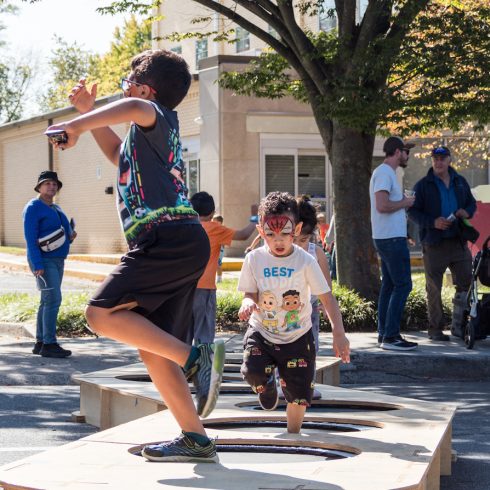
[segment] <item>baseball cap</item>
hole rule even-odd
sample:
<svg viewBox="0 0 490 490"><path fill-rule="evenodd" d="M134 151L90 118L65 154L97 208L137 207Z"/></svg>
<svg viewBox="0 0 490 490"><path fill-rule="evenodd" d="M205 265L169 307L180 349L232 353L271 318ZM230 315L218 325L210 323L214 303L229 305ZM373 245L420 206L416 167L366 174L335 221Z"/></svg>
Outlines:
<svg viewBox="0 0 490 490"><path fill-rule="evenodd" d="M409 143L405 143L400 137L396 136L390 136L384 143L383 148L383 152L387 154L391 154L395 152L396 149L403 150L408 150L414 147L416 145Z"/></svg>
<svg viewBox="0 0 490 490"><path fill-rule="evenodd" d="M438 155L441 156L451 156L451 153L448 147L444 146L438 146L432 150L431 155L434 156Z"/></svg>

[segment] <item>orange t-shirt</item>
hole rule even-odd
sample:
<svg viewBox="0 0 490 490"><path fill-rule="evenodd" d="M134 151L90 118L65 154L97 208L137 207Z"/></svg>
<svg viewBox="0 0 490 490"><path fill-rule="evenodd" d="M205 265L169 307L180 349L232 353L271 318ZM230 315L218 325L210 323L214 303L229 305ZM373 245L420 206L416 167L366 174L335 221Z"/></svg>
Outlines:
<svg viewBox="0 0 490 490"><path fill-rule="evenodd" d="M218 264L221 245L230 245L232 241L235 230L227 227L217 222L209 221L201 222L201 223L209 238L211 251L209 260L205 270L198 283L197 288L204 289L216 289L216 284L215 280Z"/></svg>

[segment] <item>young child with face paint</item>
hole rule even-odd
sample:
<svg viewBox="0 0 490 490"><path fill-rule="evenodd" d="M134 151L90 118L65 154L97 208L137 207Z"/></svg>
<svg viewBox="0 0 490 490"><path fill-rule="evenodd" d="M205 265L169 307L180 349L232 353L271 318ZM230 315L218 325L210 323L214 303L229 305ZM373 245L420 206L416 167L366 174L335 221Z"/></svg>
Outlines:
<svg viewBox="0 0 490 490"><path fill-rule="evenodd" d="M273 410L278 404L278 392L273 372L278 369L282 391L287 402L287 420L288 432L296 433L300 431L306 409L311 403L314 386L316 352L311 320L312 307L310 300L311 294L316 294L324 307L332 325L334 353L345 362L349 362L350 351L337 304L331 293L330 287L316 259L294 243L294 237L300 235L302 224L299 220L298 204L289 193L273 192L261 201L259 208L260 222L257 227L259 234L265 240L265 245L247 254L241 272L238 289L245 293L239 313L240 320L250 322L244 341L244 356L241 372L245 379L259 396L259 402L264 410Z"/></svg>

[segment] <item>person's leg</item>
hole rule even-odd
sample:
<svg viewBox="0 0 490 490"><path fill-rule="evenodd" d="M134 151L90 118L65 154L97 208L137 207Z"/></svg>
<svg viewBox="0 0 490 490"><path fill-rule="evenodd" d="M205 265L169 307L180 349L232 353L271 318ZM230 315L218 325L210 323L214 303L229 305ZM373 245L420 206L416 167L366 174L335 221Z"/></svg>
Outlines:
<svg viewBox="0 0 490 490"><path fill-rule="evenodd" d="M61 288L61 283L63 275L63 266L64 260L60 258L53 258L49 259L44 259L44 275L37 280L43 286L41 289L42 317L42 329L43 335L42 340L44 345L57 343L56 334L56 326L57 318L62 299Z"/></svg>
<svg viewBox="0 0 490 490"><path fill-rule="evenodd" d="M470 288L472 279L472 259L470 251L466 245L462 246L461 243L454 243L449 266L452 276L455 289L455 294L453 300L453 310L451 324L451 333L455 336L463 338L463 322L468 310L468 292Z"/></svg>
<svg viewBox="0 0 490 490"><path fill-rule="evenodd" d="M213 343L215 335L216 311L216 290L210 289L201 289L199 288L195 290L193 305L193 342L195 345L199 343Z"/></svg>
<svg viewBox="0 0 490 490"><path fill-rule="evenodd" d="M136 307L137 303L129 303L110 308L103 308L90 305L86 307L85 314L91 330L100 335L106 336L112 339L135 347L140 350L168 359L183 367L188 359L192 347L169 334L141 315L131 310Z"/></svg>
<svg viewBox="0 0 490 490"><path fill-rule="evenodd" d="M386 243L384 249L384 261L393 286L386 314L384 338L394 339L400 335L400 327L402 316L406 301L412 288L410 258L408 247L405 238L394 238Z"/></svg>
<svg viewBox="0 0 490 490"><path fill-rule="evenodd" d="M287 414L287 429L288 433L300 433L305 414L306 410L306 405L300 405L296 403L288 403L286 412Z"/></svg>
<svg viewBox="0 0 490 490"><path fill-rule="evenodd" d="M378 301L378 335L380 342L385 337L387 312L393 289L393 282L390 276L390 272L386 262L389 258L385 250L386 248L386 240L374 240L374 244L381 261L381 286Z"/></svg>
<svg viewBox="0 0 490 490"><path fill-rule="evenodd" d="M306 408L311 405L314 387L315 367L316 354L315 353L313 333L310 330L296 341L289 344L281 344L277 353L278 361L278 368L281 379L281 384L285 398L288 403L287 408L287 422L288 432L293 433L298 433L300 432Z"/></svg>
<svg viewBox="0 0 490 490"><path fill-rule="evenodd" d="M319 346L319 342L320 320L320 312L318 304L318 300L317 299L312 302L312 312L311 317L312 327L312 331L315 343L315 350L318 354Z"/></svg>
<svg viewBox="0 0 490 490"><path fill-rule="evenodd" d="M183 431L197 433L206 436L206 433L200 419L197 415L187 381L182 370L176 363L157 355L144 351L140 350L140 355L147 368L152 381L156 387L167 407L171 412L179 425Z"/></svg>
<svg viewBox="0 0 490 490"><path fill-rule="evenodd" d="M423 259L426 285L428 316L429 323L428 332L428 336L437 336L442 333L443 315L443 309L441 295L442 284L445 271L448 265L448 260L443 240L440 244L428 246L424 244L423 251Z"/></svg>

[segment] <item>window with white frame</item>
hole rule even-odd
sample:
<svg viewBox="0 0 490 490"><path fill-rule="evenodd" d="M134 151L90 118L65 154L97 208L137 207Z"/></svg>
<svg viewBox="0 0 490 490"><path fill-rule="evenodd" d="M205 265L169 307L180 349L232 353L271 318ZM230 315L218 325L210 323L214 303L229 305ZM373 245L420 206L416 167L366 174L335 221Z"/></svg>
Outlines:
<svg viewBox="0 0 490 490"><path fill-rule="evenodd" d="M250 48L250 33L246 30L240 26L236 26L235 30L236 36L236 51L237 53L249 50Z"/></svg>
<svg viewBox="0 0 490 490"><path fill-rule="evenodd" d="M208 40L206 39L200 39L202 40L197 40L195 44L195 60L196 68L197 70L198 66L200 60L208 57Z"/></svg>
<svg viewBox="0 0 490 490"><path fill-rule="evenodd" d="M322 11L318 12L319 24L319 29L325 32L329 32L337 27L337 16L335 12L335 0L323 0L322 5ZM369 0L357 0L356 5L356 21L360 23L368 6Z"/></svg>
<svg viewBox="0 0 490 490"><path fill-rule="evenodd" d="M329 32L337 27L337 17L335 11L335 0L323 0L321 9L318 14L319 22L319 29L325 32Z"/></svg>
<svg viewBox="0 0 490 490"><path fill-rule="evenodd" d="M327 204L326 159L325 154L302 154L292 150L289 154L284 151L284 154L268 153L265 156L265 177L264 188L266 196L269 192L278 191L288 192L294 196L306 194L310 196L313 202L317 202L321 210L325 210Z"/></svg>

